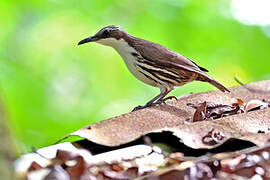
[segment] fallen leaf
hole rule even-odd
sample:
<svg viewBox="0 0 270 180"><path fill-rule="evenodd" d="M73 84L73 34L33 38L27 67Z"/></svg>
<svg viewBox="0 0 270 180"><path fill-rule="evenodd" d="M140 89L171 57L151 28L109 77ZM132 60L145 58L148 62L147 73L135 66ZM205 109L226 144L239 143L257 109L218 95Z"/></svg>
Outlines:
<svg viewBox="0 0 270 180"><path fill-rule="evenodd" d="M207 145L212 145L210 146L216 145L222 143L225 139L225 137L222 132L216 132L215 129L213 129L207 133L208 134L203 137L202 138L202 142Z"/></svg>
<svg viewBox="0 0 270 180"><path fill-rule="evenodd" d="M198 106L194 114L193 118L193 122L200 121L204 120L206 117L206 101L204 102Z"/></svg>
<svg viewBox="0 0 270 180"><path fill-rule="evenodd" d="M28 169L28 172L33 171L39 170L44 168L36 162L34 161L33 161Z"/></svg>
<svg viewBox="0 0 270 180"><path fill-rule="evenodd" d="M245 106L245 111L247 112L252 111L258 109L264 109L269 107L269 103L268 102L264 102L260 100L254 99L249 101L248 102Z"/></svg>
<svg viewBox="0 0 270 180"><path fill-rule="evenodd" d="M63 150L59 150L61 149L57 150L55 159L65 162L65 161L72 160L78 157L79 156L78 154L71 151Z"/></svg>
<svg viewBox="0 0 270 180"><path fill-rule="evenodd" d="M194 148L213 148L222 144L227 140L233 138L250 141L259 146L263 146L270 138L269 130L270 124L270 108L250 112L247 114L243 113L231 115L230 112L238 110L235 106L231 105L235 103L235 97L238 97L239 101L238 103L247 102L253 99L270 99L270 94L255 94L249 91L245 88L241 86L230 88L232 93L224 93L217 91L206 92L204 93L192 94L183 97L175 101L170 102L165 105L156 106L129 113L93 124L89 125L69 134L67 137L73 135L82 137L96 143L108 146L116 146L130 142L142 136L152 132L170 131L175 135L180 138L183 143L188 146ZM228 116L209 121L200 121L187 124L185 120L194 115L195 110L186 106L186 104L193 104L196 102L214 102L216 103L207 103L208 109L215 108L219 110L211 112L218 115L228 112ZM203 137L208 134L211 129L215 129L215 131L222 132L225 138L218 143L212 143L216 145L205 144L202 140ZM270 87L270 80L248 84L249 86L262 89ZM266 133L257 133L261 131Z"/></svg>
<svg viewBox="0 0 270 180"><path fill-rule="evenodd" d="M137 179L139 180L146 179L144 180L160 179L164 180L175 179L253 179L270 179L270 171L269 169L270 163L269 159L270 155L270 144L267 144L267 146L260 148L258 147L250 149L245 149L238 152L231 153L227 153L227 156L220 156L217 154L198 157L194 162L189 164L192 166L183 166L184 163L160 169L148 175ZM214 158L210 157L214 156Z"/></svg>
<svg viewBox="0 0 270 180"><path fill-rule="evenodd" d="M44 179L45 180L70 180L68 173L59 165L55 165L55 167L54 165L51 171Z"/></svg>
<svg viewBox="0 0 270 180"><path fill-rule="evenodd" d="M75 158L76 162L76 165L75 165L71 167L67 167L66 170L70 177L70 180L80 180L82 175L83 175L87 167L87 165L84 160L83 157L79 156Z"/></svg>
<svg viewBox="0 0 270 180"><path fill-rule="evenodd" d="M37 179L74 180L119 179L178 179L242 179L253 178L269 179L270 153L270 113L269 102L263 100L258 103L253 101L260 99L270 99L270 94L255 94L250 92L245 88L239 86L230 89L232 93L226 94L216 91L189 95L167 104L139 110L84 127L68 135L76 135L86 138L87 147L73 145L77 143L61 143L66 146L57 145L38 150L29 165L25 167L29 180ZM219 154L208 154L198 157L189 157L185 156L186 151L170 154L155 146L158 143L152 142L149 137L146 145L133 145L129 147L135 140L142 136L151 137L153 133L163 134L170 134L170 138L165 138L168 143L172 140L190 151L201 148L200 152L213 152L219 148L223 150L228 139L237 139L244 144L249 143L258 145L250 149L240 150L232 153L226 152ZM252 83L248 86L262 89L270 85L270 80L256 83ZM94 154L91 150L93 145L98 147L102 153ZM193 117L193 123L186 123L186 118ZM106 146L113 146L110 151L104 151ZM248 113L242 113L246 106ZM207 150L215 147L219 147L212 150ZM159 136L159 140L164 138Z"/></svg>

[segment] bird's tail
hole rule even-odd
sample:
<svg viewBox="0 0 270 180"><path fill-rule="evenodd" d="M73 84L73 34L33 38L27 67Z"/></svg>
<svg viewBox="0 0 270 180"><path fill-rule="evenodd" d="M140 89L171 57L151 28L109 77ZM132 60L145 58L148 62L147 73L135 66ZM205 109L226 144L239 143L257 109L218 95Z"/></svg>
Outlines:
<svg viewBox="0 0 270 180"><path fill-rule="evenodd" d="M210 80L209 83L213 85L223 92L227 92L225 91L230 92L230 90L225 87L221 84L215 80L213 79L214 80Z"/></svg>
<svg viewBox="0 0 270 180"><path fill-rule="evenodd" d="M212 78L208 75L206 74L201 75L203 74L199 75L197 80L201 81L208 82L223 92L230 92L230 90L218 82L214 79Z"/></svg>

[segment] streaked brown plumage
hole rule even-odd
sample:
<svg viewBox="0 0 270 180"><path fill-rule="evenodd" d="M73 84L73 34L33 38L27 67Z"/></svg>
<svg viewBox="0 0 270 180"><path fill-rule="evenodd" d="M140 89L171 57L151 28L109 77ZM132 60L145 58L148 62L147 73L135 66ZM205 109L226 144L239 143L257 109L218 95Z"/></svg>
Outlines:
<svg viewBox="0 0 270 180"><path fill-rule="evenodd" d="M105 45L113 47L121 56L124 60L128 68L135 77L144 82L152 86L159 87L161 91L159 95L155 97L143 106L139 106L134 109L139 109L164 102L165 98L164 97L172 90L176 87L181 86L187 83L195 80L199 81L208 82L224 92L229 90L221 84L205 73L209 71L199 66L194 62L183 56L159 44L135 37L130 35L119 27L117 26L108 26L103 28L93 36L85 39L79 42L79 45L84 43L93 41Z"/></svg>

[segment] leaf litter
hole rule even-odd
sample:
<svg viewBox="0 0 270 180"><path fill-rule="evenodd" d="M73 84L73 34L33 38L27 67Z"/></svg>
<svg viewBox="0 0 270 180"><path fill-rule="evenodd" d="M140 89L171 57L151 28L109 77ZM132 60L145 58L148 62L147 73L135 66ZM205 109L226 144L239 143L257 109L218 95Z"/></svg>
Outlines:
<svg viewBox="0 0 270 180"><path fill-rule="evenodd" d="M151 151L143 155L136 154L134 150L134 156L128 159L120 158L107 163L105 159L91 163L86 161L81 154L77 154L71 151L65 151L58 149L55 157L49 160L51 162L46 167L42 167L39 163L34 160L28 168L27 166L27 172L23 178L29 180L37 180L41 179L48 180L97 180L101 179L112 180L143 179L149 180L152 179L169 180L178 179L200 179L205 180L214 178L223 180L228 179L270 179L270 143L263 147L254 147L241 150L240 151L214 154L208 154L195 158L185 157L183 153L177 152L168 154L164 154L157 146L152 147L145 145L140 145ZM135 151L137 147L133 147ZM124 149L129 151L132 149ZM47 156L43 152L43 156ZM37 167L39 168L33 168L33 166Z"/></svg>
<svg viewBox="0 0 270 180"><path fill-rule="evenodd" d="M195 104L189 103L186 105L196 109L192 119L192 122L194 122L206 120L216 119L241 113L249 112L251 111L263 109L268 108L270 107L270 102L268 102L264 100L259 100L255 99L251 100L246 103L244 103L242 99L237 98L235 103L228 105L221 104L217 104L213 102L209 102L203 101L205 102Z"/></svg>
<svg viewBox="0 0 270 180"><path fill-rule="evenodd" d="M76 142L64 147L65 143L43 148L32 154L27 154L16 162L15 169L18 176L29 180L48 179L61 180L86 180L109 179L188 179L270 179L270 146L269 142L270 136L270 103L266 99L270 99L270 95L251 92L244 88L239 86L231 89L234 94L222 94L216 91L189 95L164 105L145 109L127 114L84 127L68 135L74 135L84 137L90 142L96 143L103 147L108 146L117 146L131 142L142 136L146 136L150 133L166 131L171 132L187 146L195 149L202 148L211 149L219 146L231 139L238 139L251 142L259 146L232 152L227 152L225 148L220 153L208 154L197 157L186 156L184 151L172 152L165 152L158 147L151 143L135 145L95 154L89 148L75 146ZM270 87L270 80L250 84L249 87L261 89Z"/></svg>

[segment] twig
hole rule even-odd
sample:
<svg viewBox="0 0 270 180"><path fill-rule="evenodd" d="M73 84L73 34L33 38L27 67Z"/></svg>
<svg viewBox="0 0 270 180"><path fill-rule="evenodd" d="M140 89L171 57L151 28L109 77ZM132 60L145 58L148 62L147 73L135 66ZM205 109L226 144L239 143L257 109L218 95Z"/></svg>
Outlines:
<svg viewBox="0 0 270 180"><path fill-rule="evenodd" d="M268 90L253 89L255 88L246 87L248 86L246 85L240 81L237 77L234 77L234 80L245 88L251 92L264 94L265 93L270 93L270 90L266 91Z"/></svg>
<svg viewBox="0 0 270 180"><path fill-rule="evenodd" d="M63 137L54 143L53 145L57 144L68 138L70 136L65 136Z"/></svg>

